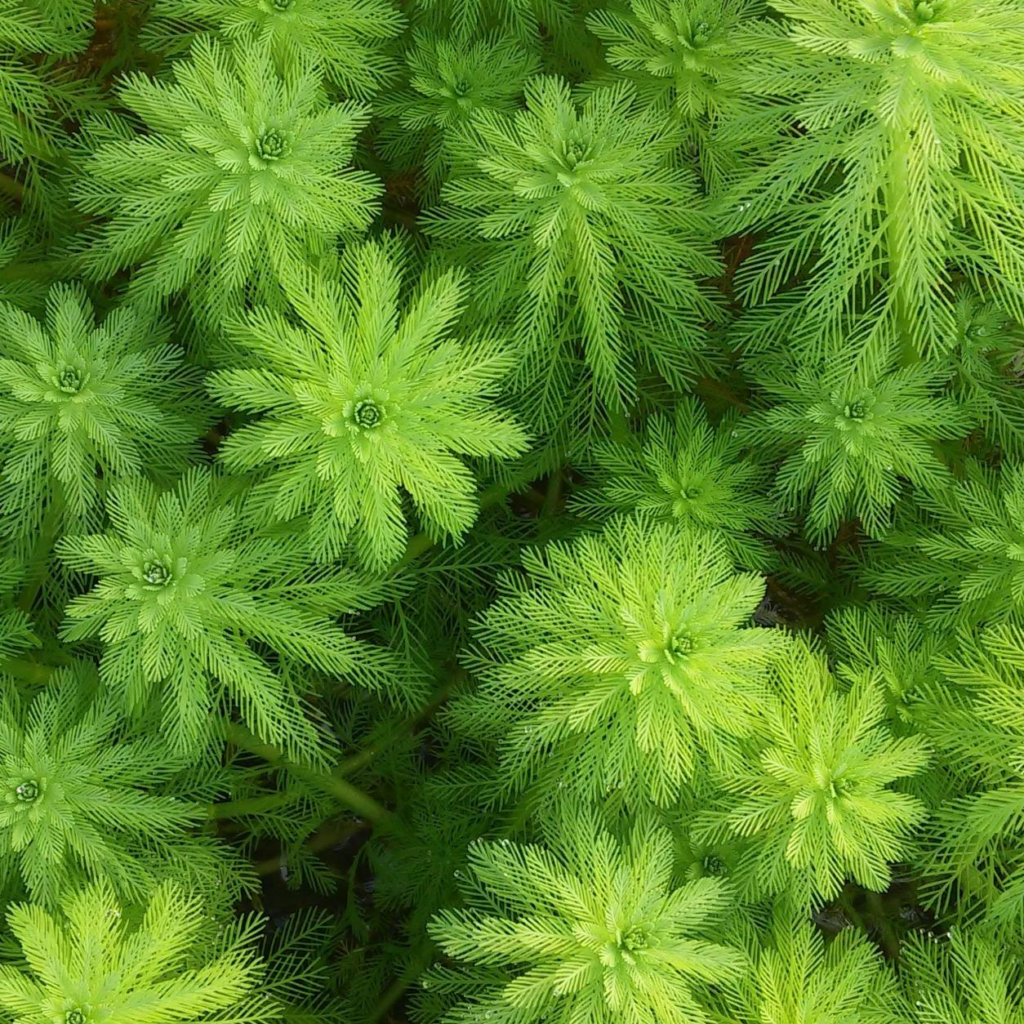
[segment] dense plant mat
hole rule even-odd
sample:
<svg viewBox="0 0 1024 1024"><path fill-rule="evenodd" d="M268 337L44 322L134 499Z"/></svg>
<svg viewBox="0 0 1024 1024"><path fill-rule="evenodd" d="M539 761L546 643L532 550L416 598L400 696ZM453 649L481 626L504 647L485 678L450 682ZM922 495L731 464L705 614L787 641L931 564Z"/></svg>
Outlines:
<svg viewBox="0 0 1024 1024"><path fill-rule="evenodd" d="M1012 0L121 0L0 0L0 1024L1021 1024L1024 994L1024 2Z"/></svg>

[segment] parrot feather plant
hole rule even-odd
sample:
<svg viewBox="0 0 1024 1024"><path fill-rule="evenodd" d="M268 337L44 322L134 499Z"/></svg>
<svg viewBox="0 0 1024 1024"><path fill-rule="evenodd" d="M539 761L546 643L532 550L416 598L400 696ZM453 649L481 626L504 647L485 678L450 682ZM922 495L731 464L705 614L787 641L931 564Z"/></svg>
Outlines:
<svg viewBox="0 0 1024 1024"><path fill-rule="evenodd" d="M520 344L515 387L527 396L537 425L551 430L583 379L588 382L583 415L620 412L635 396L637 371L648 367L680 387L702 362L706 323L717 318L717 306L699 279L715 275L720 269L709 243L710 230L692 172L670 165L676 134L637 103L634 91L624 83L595 91L579 106L565 80L543 75L526 83L526 109L510 115L487 109L470 121L461 143L471 160L441 189L441 205L428 221L428 231L457 258L474 260L474 297L483 316L510 318Z"/></svg>
<svg viewBox="0 0 1024 1024"><path fill-rule="evenodd" d="M97 637L103 642L100 675L128 712L139 712L159 703L167 732L177 750L196 751L217 735L217 711L227 702L234 702L257 733L301 759L325 759L330 745L286 675L275 670L260 647L334 674L351 674L370 686L384 686L388 679L389 654L349 635L332 621L332 612L357 609L370 594L349 571L305 572L301 537L254 532L228 488L210 472L199 468L184 476L176 489L161 492L148 483L129 481L112 492L108 505L113 527L109 533L63 537L58 552L70 568L96 576L95 586L69 603L63 637L68 643Z"/></svg>
<svg viewBox="0 0 1024 1024"><path fill-rule="evenodd" d="M659 1020L672 1024L707 1020L692 989L737 978L746 966L742 951L707 940L716 919L728 905L728 889L720 880L704 879L671 886L672 842L666 831L640 823L626 840L618 840L582 815L565 825L555 846L477 843L468 854L472 885L465 910L442 912L429 926L444 952L459 966L438 966L422 980L424 989L459 1000L440 1019L455 1024L485 1019L505 1021L577 1020L595 1024Z"/></svg>
<svg viewBox="0 0 1024 1024"><path fill-rule="evenodd" d="M1024 39L1024 0L0 0L0 1024L1024 1024Z"/></svg>
<svg viewBox="0 0 1024 1024"><path fill-rule="evenodd" d="M820 339L831 340L841 331L840 315L854 311L881 285L886 319L908 353L942 348L954 325L954 280L965 278L982 286L1017 316L1022 313L1019 179L1024 164L1020 90L1024 35L1017 5L1006 0L772 0L779 17L755 26L761 45L742 66L743 89L771 101L770 115L779 129L774 145L757 146L755 168L737 175L722 209L731 227L757 230L765 240L742 270L744 300L754 305L777 299L783 323L798 303L803 321L820 324ZM763 109L727 121L720 130L731 146L741 148L763 128Z"/></svg>
<svg viewBox="0 0 1024 1024"><path fill-rule="evenodd" d="M95 524L102 490L121 477L139 477L144 469L155 478L171 482L199 455L198 439L208 420L202 409L201 373L183 362L180 347L168 343L169 327L131 306L110 312L100 324L83 289L58 283L49 292L42 324L9 302L0 306L0 329L5 341L0 367L0 434L5 440L0 471L0 505L5 533L23 536L45 525L50 532Z"/></svg>
<svg viewBox="0 0 1024 1024"><path fill-rule="evenodd" d="M769 663L785 641L780 633L747 625L765 589L762 577L734 571L721 538L640 517L615 520L601 533L524 554L525 574L507 574L501 581L502 596L479 619L471 662L480 676L480 689L454 703L449 717L453 726L496 739L507 787L560 784L595 795L621 789L626 799L668 802L709 762L723 763L734 753L734 738L750 732Z"/></svg>
<svg viewBox="0 0 1024 1024"><path fill-rule="evenodd" d="M338 284L311 277L288 288L288 296L301 322L295 326L268 309L228 323L228 332L255 355L258 365L216 372L209 377L211 391L226 404L267 415L233 434L221 449L224 462L233 472L267 469L266 483L256 483L253 500L284 521L308 512L309 547L314 556L329 562L341 554L350 538L365 564L380 569L400 558L408 538L401 494L408 494L426 529L436 535L460 538L477 515L474 475L461 456L509 458L527 449L526 435L512 417L503 415L489 400L497 395L512 359L499 337L478 330L464 339L452 337L465 304L463 275L451 271L423 284L406 309L398 307L403 265L393 246L366 244L347 253Z"/></svg>
<svg viewBox="0 0 1024 1024"><path fill-rule="evenodd" d="M305 61L278 73L268 43L246 39L230 49L203 36L196 40L189 57L175 63L173 81L167 82L136 73L124 81L119 99L147 130L127 137L98 141L72 188L72 199L94 220L77 260L88 279L103 280L122 268L142 264L131 283L130 294L146 306L158 307L185 291L203 323L215 325L246 297L275 300L282 274L329 251L329 242L342 233L361 233L373 216L381 185L370 173L348 168L356 135L368 118L368 110L352 102L329 103L316 65Z"/></svg>

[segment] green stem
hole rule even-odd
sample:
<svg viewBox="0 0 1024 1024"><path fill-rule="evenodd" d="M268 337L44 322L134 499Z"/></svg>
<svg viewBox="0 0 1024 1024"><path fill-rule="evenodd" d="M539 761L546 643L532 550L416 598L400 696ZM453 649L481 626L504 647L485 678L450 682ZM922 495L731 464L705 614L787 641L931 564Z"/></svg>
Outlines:
<svg viewBox="0 0 1024 1024"><path fill-rule="evenodd" d="M12 176L6 173L0 172L0 192L13 198L19 201L23 200L25 193L25 187L22 183Z"/></svg>
<svg viewBox="0 0 1024 1024"><path fill-rule="evenodd" d="M401 975L391 984L381 997L369 1018L371 1024L382 1019L399 1000L413 981L429 966L433 958L433 948L431 944L426 944L423 950L407 964Z"/></svg>
<svg viewBox="0 0 1024 1024"><path fill-rule="evenodd" d="M214 804L210 805L208 815L211 820L219 820L255 814L278 807L290 802L291 798L288 793L274 793L262 796Z"/></svg>
<svg viewBox="0 0 1024 1024"><path fill-rule="evenodd" d="M48 683L53 673L56 669L52 666L42 664L24 659L10 658L0 663L0 674L8 675L21 680L32 685L44 685Z"/></svg>
<svg viewBox="0 0 1024 1024"><path fill-rule="evenodd" d="M899 952L899 939L890 923L890 916L885 907L881 894L873 891L866 891L866 900L876 926L878 941L889 957L894 960L898 958Z"/></svg>
<svg viewBox="0 0 1024 1024"><path fill-rule="evenodd" d="M52 552L57 539L64 510L63 495L58 487L54 487L51 492L52 502L45 516L36 545L29 560L32 570L17 601L17 607L21 610L27 612L31 610L47 576Z"/></svg>
<svg viewBox="0 0 1024 1024"><path fill-rule="evenodd" d="M334 826L317 833L304 844L304 849L311 853L317 853L336 845L344 840L368 827L367 822L336 822ZM279 873L287 864L288 860L286 852L276 856L256 863L254 869L260 878Z"/></svg>
<svg viewBox="0 0 1024 1024"><path fill-rule="evenodd" d="M894 305L894 316L899 342L899 361L901 366L908 366L921 361L921 354L915 340L911 317L908 310L906 293L902 281L901 247L898 228L909 208L910 184L907 172L909 153L909 138L904 130L895 129L890 135L891 146L885 194L886 237L888 274L891 299Z"/></svg>
<svg viewBox="0 0 1024 1024"><path fill-rule="evenodd" d="M368 746L353 756L339 763L333 770L335 777L343 777L361 769L371 762L381 753L389 749L398 738L414 732L425 724L447 700L451 693L467 677L464 669L456 669L451 676L435 693L426 706L407 718L384 737Z"/></svg>
<svg viewBox="0 0 1024 1024"><path fill-rule="evenodd" d="M540 515L542 519L548 519L556 514L561 502L564 480L564 470L558 469L553 473L541 508Z"/></svg>
<svg viewBox="0 0 1024 1024"><path fill-rule="evenodd" d="M230 742L262 758L275 767L286 768L298 777L316 786L359 815L378 826L393 826L395 822L394 816L382 805L347 781L334 775L291 762L282 750L257 738L242 725L233 722L226 725L225 736Z"/></svg>

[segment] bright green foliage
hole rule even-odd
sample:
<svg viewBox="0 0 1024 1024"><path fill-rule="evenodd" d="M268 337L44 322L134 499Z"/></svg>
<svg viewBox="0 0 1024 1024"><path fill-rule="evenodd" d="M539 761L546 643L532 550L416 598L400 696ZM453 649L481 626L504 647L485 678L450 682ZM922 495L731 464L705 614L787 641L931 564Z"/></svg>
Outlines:
<svg viewBox="0 0 1024 1024"><path fill-rule="evenodd" d="M672 841L665 830L638 823L627 840L619 842L583 815L567 820L554 846L523 846L507 842L475 843L468 856L473 885L467 887L467 908L440 913L429 930L446 954L467 966L458 969L436 968L423 979L425 987L465 997L441 1019L448 1024L493 1020L505 1024L560 1020L594 1024L692 1024L706 1020L695 990L705 983L719 983L739 977L745 965L741 951L706 940L729 903L729 889L717 879L704 879L672 888Z"/></svg>
<svg viewBox="0 0 1024 1024"><path fill-rule="evenodd" d="M742 860L745 842L732 836L705 843L689 832L684 841L676 844L677 876L686 881L695 881L708 878L730 882ZM734 888L732 893L736 906L742 908L745 903L745 894Z"/></svg>
<svg viewBox="0 0 1024 1024"><path fill-rule="evenodd" d="M232 337L256 356L253 366L211 374L210 390L228 405L268 415L230 435L223 448L223 460L230 470L266 469L268 477L255 493L279 519L309 512L309 545L318 559L337 559L350 538L363 561L381 569L401 556L407 537L401 492L407 492L426 529L434 536L461 538L479 512L473 473L458 456L513 456L526 449L525 433L492 402L512 362L508 350L492 333L478 332L462 341L454 332L463 307L464 278L453 270L424 281L409 304L400 304L403 263L391 245L367 244L352 251L342 266L342 281L336 284L311 277L289 289L289 298L302 323L296 327L272 311L258 309L228 326Z"/></svg>
<svg viewBox="0 0 1024 1024"><path fill-rule="evenodd" d="M401 167L420 166L425 181L421 185L428 197L433 198L453 166L466 158L457 133L477 111L512 113L520 106L525 81L539 70L537 56L524 50L517 39L494 33L472 40L419 31L406 55L408 70L408 87L383 94L376 104L376 111L386 120L377 143L380 150Z"/></svg>
<svg viewBox="0 0 1024 1024"><path fill-rule="evenodd" d="M5 659L33 645L39 640L33 632L30 618L22 609L10 607L10 592L21 580L21 567L19 559L10 556L0 559L0 591L4 599L0 607L0 659Z"/></svg>
<svg viewBox="0 0 1024 1024"><path fill-rule="evenodd" d="M171 491L161 492L148 483L132 481L112 490L107 509L113 527L107 533L62 538L59 555L73 569L99 577L94 588L68 605L64 638L72 642L95 637L104 641L101 676L125 707L136 713L156 702L162 703L164 728L178 750L195 751L208 738L226 701L234 702L256 733L302 760L324 756L324 740L306 714L301 696L256 648L256 644L325 672L357 678L368 685L382 686L388 662L386 654L350 637L330 620L340 611L364 607L377 596L358 576L342 568L311 572L302 556L302 539L293 535L253 532L231 492L207 471L192 471Z"/></svg>
<svg viewBox="0 0 1024 1024"><path fill-rule="evenodd" d="M244 917L215 933L200 901L169 882L154 890L140 919L131 921L107 884L101 883L66 896L59 915L53 916L33 904L17 904L8 912L8 924L24 955L23 964L0 966L0 1008L17 1024L76 1024L101 1021L115 1024L235 1021L244 1024L258 1024L276 1018L275 1005L259 991L264 968L254 949L260 920Z"/></svg>
<svg viewBox="0 0 1024 1024"><path fill-rule="evenodd" d="M55 52L63 54L75 53L87 44L92 26L91 22L94 16L94 10L88 0L22 0L20 7L26 22L36 17L51 31L60 35L65 40L65 47Z"/></svg>
<svg viewBox="0 0 1024 1024"><path fill-rule="evenodd" d="M8 691L0 705L0 879L19 878L35 901L54 908L65 890L91 880L102 880L125 899L144 899L161 878L174 877L214 889L229 882L234 892L246 876L239 874L239 865L209 839L194 834L204 817L204 807L169 785L186 764L153 736L132 736L110 697L91 698L88 675L81 670L66 671L31 701Z"/></svg>
<svg viewBox="0 0 1024 1024"><path fill-rule="evenodd" d="M770 929L763 939L755 939L752 952L753 970L743 978L737 992L725 988L723 994L730 1020L758 1021L767 1024L811 1024L817 1022L832 1024L864 1024L868 1021L880 1021L879 1012L894 998L892 978L884 968L879 950L862 934L848 927L827 944L820 930L795 907L782 902L772 917Z"/></svg>
<svg viewBox="0 0 1024 1024"><path fill-rule="evenodd" d="M203 424L198 373L182 364L181 351L167 342L167 327L131 306L112 311L98 324L89 299L79 287L60 284L50 289L43 323L9 303L0 304L0 502L3 530L20 535L38 528L44 513L50 512L52 530L58 524L74 525L91 516L94 521L102 484L138 475L169 479L186 467Z"/></svg>
<svg viewBox="0 0 1024 1024"><path fill-rule="evenodd" d="M854 310L882 272L890 320L920 348L945 348L953 325L951 282L956 271L991 290L1009 311L1022 312L1024 262L1018 241L1024 229L1017 183L1024 168L1024 123L1020 118L1024 29L1018 5L1010 0L773 0L772 6L787 19L773 26L760 25L761 47L743 64L741 86L753 94L780 99L773 112L780 133L760 160L762 167L737 179L733 223L765 230L765 239L744 269L746 300L759 303L777 294L801 272L802 316L827 323L826 334L842 336L841 315ZM723 125L722 145L745 146L752 131L764 131L761 111Z"/></svg>
<svg viewBox="0 0 1024 1024"><path fill-rule="evenodd" d="M939 489L914 494L919 513L908 510L905 520L867 560L861 576L870 589L920 607L936 626L1009 620L1019 621L1024 615L1024 466L1007 460L998 474L982 464L967 462L962 478Z"/></svg>
<svg viewBox="0 0 1024 1024"><path fill-rule="evenodd" d="M40 248L28 219L17 217L0 218L0 303L11 303L23 309L37 309L42 306L48 289L42 276L38 273Z"/></svg>
<svg viewBox="0 0 1024 1024"><path fill-rule="evenodd" d="M658 107L665 118L678 117L683 144L696 155L704 182L712 192L718 192L737 168L738 149L719 145L715 128L751 107L749 96L735 86L736 73L749 56L750 42L740 28L763 10L761 0L630 0L589 14L586 26L607 45L606 58L616 73L633 82L642 101Z"/></svg>
<svg viewBox="0 0 1024 1024"><path fill-rule="evenodd" d="M242 0L156 0L143 39L148 45L165 53L188 42L197 32L214 31L232 41L253 37L268 48L278 69L287 75L314 64L320 65L327 81L355 98L367 99L395 74L395 62L384 47L402 31L403 17L390 0Z"/></svg>
<svg viewBox="0 0 1024 1024"><path fill-rule="evenodd" d="M920 719L924 729L957 780L957 797L938 807L929 867L936 898L947 902L956 887L962 900L986 907L994 920L1019 926L1024 919L1024 792L1019 770L1024 754L1024 725L1020 712L1024 686L1024 635L1018 627L1005 626L962 638L957 650L938 661L946 683L928 688L921 701Z"/></svg>
<svg viewBox="0 0 1024 1024"><path fill-rule="evenodd" d="M542 24L549 32L564 30L569 22L570 0L416 0L413 8L425 15L428 23L437 22L454 35L466 37L482 26L496 23L504 34L512 38L536 40Z"/></svg>
<svg viewBox="0 0 1024 1024"><path fill-rule="evenodd" d="M614 512L641 512L665 522L676 522L691 529L720 536L732 560L740 567L765 569L771 559L766 546L756 535L779 535L785 530L785 521L765 493L771 475L764 461L751 458L738 434L736 416L725 416L715 428L710 425L703 404L693 399L680 400L672 416L656 414L648 419L646 437L624 444L609 440L595 442L590 451L597 470L590 476L593 486L582 492L574 507L585 515L601 517Z"/></svg>
<svg viewBox="0 0 1024 1024"><path fill-rule="evenodd" d="M878 537L886 532L904 480L920 485L941 485L946 470L935 449L935 439L962 438L972 426L966 410L940 391L946 373L922 362L900 368L892 358L871 359L850 345L819 360L786 361L761 359L754 366L758 381L773 403L743 424L746 436L786 455L775 477L774 492L783 507L805 511L804 535L820 547L831 541L844 519L857 517L868 536Z"/></svg>
<svg viewBox="0 0 1024 1024"><path fill-rule="evenodd" d="M425 222L430 235L452 248L453 258L470 258L477 270L475 296L484 317L509 315L518 341L517 384L539 425L555 423L577 381L581 359L593 387L593 399L615 410L634 398L636 368L649 366L675 385L683 386L704 343L703 323L716 316L715 306L696 280L718 272L693 174L668 162L677 137L655 112L638 107L633 91L624 84L594 91L581 108L574 103L567 82L549 76L532 79L526 87L526 110L511 116L481 110L460 144L477 171L456 174L442 190L443 208ZM475 237L487 244L465 242Z"/></svg>
<svg viewBox="0 0 1024 1024"><path fill-rule="evenodd" d="M889 722L895 731L913 731L928 727L928 716L922 717L919 698L940 676L935 661L950 648L950 638L942 632L928 629L916 616L891 614L876 602L865 606L845 607L827 618L825 626L829 651L837 659L839 676L856 678L857 673L870 672L879 678L886 692Z"/></svg>
<svg viewBox="0 0 1024 1024"><path fill-rule="evenodd" d="M765 743L741 766L722 775L723 809L709 815L708 829L758 837L743 868L748 886L760 893L772 894L788 890L803 898L829 899L837 895L847 877L872 890L884 890L890 882L889 864L910 851L909 836L927 817L920 800L890 788L893 782L921 772L930 759L925 741L919 735L894 738L884 723L885 699L877 677L865 673L853 680L849 692L843 693L834 682L823 655L806 641L796 640L772 663L770 691L763 699L760 731Z"/></svg>
<svg viewBox="0 0 1024 1024"><path fill-rule="evenodd" d="M887 1024L932 1024L939 1021L961 1022L984 1021L988 1024L1019 1024L1024 1018L1024 1005L1020 998L1022 982L1020 962L1014 951L984 935L968 935L955 928L940 941L916 937L909 942L901 958L904 996L882 1019Z"/></svg>
<svg viewBox="0 0 1024 1024"><path fill-rule="evenodd" d="M0 923L0 1024L1024 1024L1024 545L1024 0L0 0Z"/></svg>
<svg viewBox="0 0 1024 1024"><path fill-rule="evenodd" d="M327 104L315 65L305 65L277 74L267 45L249 41L229 50L202 37L194 45L190 59L175 62L173 81L163 82L135 72L120 87L120 99L146 126L147 132L98 144L71 190L82 211L103 219L79 255L80 266L91 278L103 280L121 268L142 264L131 280L131 295L153 306L184 290L202 316L213 325L246 295L266 301L274 296L281 276L324 253L339 234L363 231L372 217L380 186L368 173L347 169L356 133L366 124L367 112L353 103Z"/></svg>
<svg viewBox="0 0 1024 1024"><path fill-rule="evenodd" d="M57 58L70 56L84 47L87 39L80 10L74 24L61 24L62 19L49 17L48 4L38 6L21 0L1 0L0 6L0 154L5 164L15 164L27 158L50 157L59 145L56 112L63 107L65 112L74 106L77 90L55 68ZM31 56L40 54L46 55L41 63Z"/></svg>
<svg viewBox="0 0 1024 1024"><path fill-rule="evenodd" d="M954 305L954 342L947 356L954 369L952 387L957 398L977 416L980 424L993 441L1018 457L1024 453L1024 393L1018 373L1018 360L1024 341L1020 328L994 303L981 301L967 289L960 289Z"/></svg>
<svg viewBox="0 0 1024 1024"><path fill-rule="evenodd" d="M501 581L502 596L480 618L475 635L482 648L470 659L481 680L478 695L465 698L453 714L459 726L500 740L503 768L512 787L537 777L550 786L556 780L594 796L619 788L628 799L669 802L709 757L718 764L728 757L731 737L750 732L767 662L782 645L783 635L770 630L745 627L763 594L764 582L757 574L735 574L721 539L640 517L613 521L601 535L582 536L572 544L556 543L524 554L525 574L507 574Z"/></svg>

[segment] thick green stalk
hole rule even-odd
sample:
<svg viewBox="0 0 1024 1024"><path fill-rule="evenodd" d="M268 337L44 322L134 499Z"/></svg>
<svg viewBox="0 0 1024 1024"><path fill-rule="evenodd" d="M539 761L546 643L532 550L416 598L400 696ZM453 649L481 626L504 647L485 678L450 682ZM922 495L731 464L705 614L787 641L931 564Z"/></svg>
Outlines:
<svg viewBox="0 0 1024 1024"><path fill-rule="evenodd" d="M389 749L396 740L414 732L425 724L447 700L453 690L465 680L467 675L464 669L457 668L437 691L426 706L406 718L381 739L372 742L359 752L339 763L332 772L335 777L343 777L361 769L370 763L381 753Z"/></svg>
<svg viewBox="0 0 1024 1024"><path fill-rule="evenodd" d="M44 686L48 683L55 669L55 667L20 658L9 658L0 663L0 674L7 675L32 685Z"/></svg>
<svg viewBox="0 0 1024 1024"><path fill-rule="evenodd" d="M382 1020L401 998L409 987L424 970L429 967L434 957L434 945L429 942L424 942L417 953L407 963L400 976L394 980L384 992L370 1016L369 1021L374 1022Z"/></svg>
<svg viewBox="0 0 1024 1024"><path fill-rule="evenodd" d="M905 288L903 284L902 253L899 226L909 209L910 184L907 172L910 140L906 130L895 129L890 132L891 147L884 198L886 223L886 257L890 294L899 341L901 365L908 366L920 361L921 353L916 341Z"/></svg>
<svg viewBox="0 0 1024 1024"><path fill-rule="evenodd" d="M224 735L230 742L261 757L275 767L286 767L295 774L331 795L340 803L377 826L394 824L394 816L388 809L347 781L331 773L320 771L289 761L282 750L257 738L241 724L232 722L227 724Z"/></svg>
<svg viewBox="0 0 1024 1024"><path fill-rule="evenodd" d="M318 853L341 843L347 838L369 827L368 822L334 822L331 826L319 831L304 844L304 850L309 853ZM283 853L256 863L255 868L256 874L261 877L277 874L288 865L287 855Z"/></svg>
<svg viewBox="0 0 1024 1024"><path fill-rule="evenodd" d="M20 201L24 198L25 190L25 185L9 174L0 172L0 193Z"/></svg>
<svg viewBox="0 0 1024 1024"><path fill-rule="evenodd" d="M17 600L17 608L26 612L32 609L49 571L54 546L58 539L65 508L63 493L61 487L53 487L51 493L51 505L47 511L35 546L28 563L33 568Z"/></svg>
<svg viewBox="0 0 1024 1024"><path fill-rule="evenodd" d="M256 814L285 805L292 799L288 793L273 793L257 797L224 802L210 805L209 817L214 820L230 819L235 817Z"/></svg>

